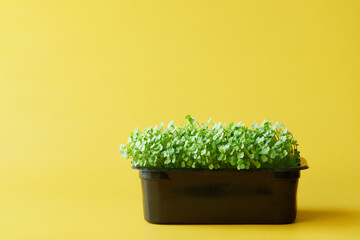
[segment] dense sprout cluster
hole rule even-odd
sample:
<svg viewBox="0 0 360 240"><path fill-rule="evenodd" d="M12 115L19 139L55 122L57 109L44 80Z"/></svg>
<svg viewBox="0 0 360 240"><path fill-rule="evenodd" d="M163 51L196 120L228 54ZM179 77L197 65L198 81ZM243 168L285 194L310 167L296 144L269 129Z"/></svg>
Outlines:
<svg viewBox="0 0 360 240"><path fill-rule="evenodd" d="M265 121L261 124L253 123L251 127L247 127L242 123L231 123L227 125L220 122L216 123L212 123L211 118L205 125L203 122L199 123L189 115L186 118L186 123L182 123L178 128L172 120L165 129L163 122L158 126L147 128L142 132L137 129L130 136L127 144L120 145L120 152L124 158L131 158L132 167L145 168L196 168L221 169L238 169L271 168L285 168L298 166L300 164L299 153L297 149L297 142L293 137L292 132L284 129L284 125L277 122L273 125L271 121Z"/></svg>

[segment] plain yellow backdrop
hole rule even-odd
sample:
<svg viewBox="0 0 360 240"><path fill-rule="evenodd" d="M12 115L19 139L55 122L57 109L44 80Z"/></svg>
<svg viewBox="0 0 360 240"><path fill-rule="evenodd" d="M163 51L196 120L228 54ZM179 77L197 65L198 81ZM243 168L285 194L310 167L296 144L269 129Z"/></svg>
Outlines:
<svg viewBox="0 0 360 240"><path fill-rule="evenodd" d="M238 237L244 239L353 239L360 235L360 196L359 192L360 144L360 58L360 0L331 1L298 1L276 0L252 1L50 1L2 1L0 7L0 240L85 239L222 239ZM298 138L300 153L309 161L310 169L302 172L298 192L298 218L296 223L288 225L201 225L164 226L149 224L143 220L140 186L137 172L130 169L130 164L120 157L119 147L136 127L142 128L173 120L179 124L187 113L204 122L210 117L221 122L242 121L248 124L265 119L281 120Z"/></svg>

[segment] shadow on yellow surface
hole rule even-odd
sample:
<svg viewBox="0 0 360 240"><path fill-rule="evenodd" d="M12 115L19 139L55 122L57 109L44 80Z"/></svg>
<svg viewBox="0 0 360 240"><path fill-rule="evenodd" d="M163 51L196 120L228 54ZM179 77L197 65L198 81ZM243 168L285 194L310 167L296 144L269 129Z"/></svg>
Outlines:
<svg viewBox="0 0 360 240"><path fill-rule="evenodd" d="M360 212L356 210L340 209L305 209L303 210L298 210L297 217L295 223L310 223L315 224L319 226L324 225L324 227L336 227L348 225L352 223L356 223L360 218Z"/></svg>

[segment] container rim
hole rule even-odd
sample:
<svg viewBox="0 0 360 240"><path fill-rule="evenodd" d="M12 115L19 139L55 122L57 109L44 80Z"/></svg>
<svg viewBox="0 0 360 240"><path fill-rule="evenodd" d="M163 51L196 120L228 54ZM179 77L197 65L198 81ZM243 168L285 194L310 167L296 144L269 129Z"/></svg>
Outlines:
<svg viewBox="0 0 360 240"><path fill-rule="evenodd" d="M309 168L307 161L304 158L300 157L300 165L296 167L286 168L271 168L265 169L267 168L261 169L242 170L234 169L221 169L213 170L202 168L194 168L196 169L188 168L154 168L136 167L132 167L132 169L142 171L149 171L154 172L152 171L161 172L284 172L295 171L304 170Z"/></svg>

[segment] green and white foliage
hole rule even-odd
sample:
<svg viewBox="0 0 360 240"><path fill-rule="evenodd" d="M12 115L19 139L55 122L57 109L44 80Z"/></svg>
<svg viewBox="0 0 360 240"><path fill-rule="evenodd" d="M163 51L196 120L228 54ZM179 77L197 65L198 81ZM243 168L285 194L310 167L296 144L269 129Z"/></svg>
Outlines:
<svg viewBox="0 0 360 240"><path fill-rule="evenodd" d="M271 121L265 121L261 124L253 123L251 127L247 127L241 122L237 123L223 124L221 122L213 123L211 117L207 123L198 123L195 118L187 114L185 123L181 123L178 127L172 120L165 128L163 122L159 126L149 127L142 131L136 129L130 136L127 144L120 145L120 152L123 157L130 158L133 167L146 168L186 168L231 169L246 170L260 168L285 168L298 166L300 163L299 154L297 141L293 138L292 132L284 129L284 125L277 122L273 125Z"/></svg>

